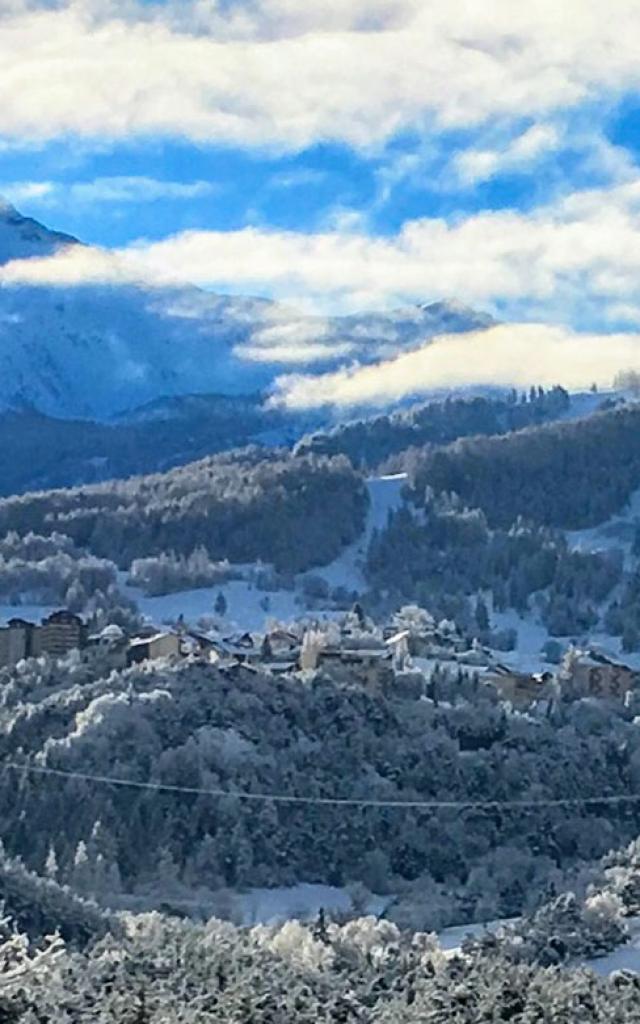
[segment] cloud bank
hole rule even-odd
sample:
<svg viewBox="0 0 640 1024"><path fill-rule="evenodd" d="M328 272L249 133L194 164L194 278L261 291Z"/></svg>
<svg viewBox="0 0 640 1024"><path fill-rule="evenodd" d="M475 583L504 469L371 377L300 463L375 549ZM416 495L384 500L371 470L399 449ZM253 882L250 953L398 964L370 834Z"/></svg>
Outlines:
<svg viewBox="0 0 640 1024"><path fill-rule="evenodd" d="M575 333L562 328L538 324L497 325L484 331L442 337L418 350L376 365L346 369L318 376L288 375L277 380L271 402L295 411L327 406L352 407L367 405L382 405L442 388L482 385L528 387L532 382L546 387L561 383L574 390L585 390L595 383L600 387L609 387L618 370L629 368L640 370L640 335L624 334L604 335Z"/></svg>
<svg viewBox="0 0 640 1024"><path fill-rule="evenodd" d="M298 149L323 140L337 140L359 148L379 145L401 131L478 125L492 118L544 118L559 109L640 85L637 39L640 35L640 8L635 0L610 0L605 13L597 0L535 0L527 5L505 0L463 5L404 0L272 0L219 5L208 0L168 0L162 5L119 0L70 0L63 2L5 0L0 18L0 137L29 141L71 136L118 139L159 135L240 145Z"/></svg>
<svg viewBox="0 0 640 1024"><path fill-rule="evenodd" d="M59 285L145 281L156 285L193 284L224 291L256 293L307 305L308 309L330 312L389 307L452 295L468 305L487 307L502 319L568 322L579 328L610 330L636 325L640 319L640 305L634 299L640 274L640 182L639 178L614 188L586 190L524 213L512 210L486 211L452 219L424 218L407 221L395 236L372 236L348 227L316 233L250 228L234 231L187 231L154 243L140 242L116 251L74 246L49 258L15 261L0 268L0 283L6 286L22 284Z"/></svg>

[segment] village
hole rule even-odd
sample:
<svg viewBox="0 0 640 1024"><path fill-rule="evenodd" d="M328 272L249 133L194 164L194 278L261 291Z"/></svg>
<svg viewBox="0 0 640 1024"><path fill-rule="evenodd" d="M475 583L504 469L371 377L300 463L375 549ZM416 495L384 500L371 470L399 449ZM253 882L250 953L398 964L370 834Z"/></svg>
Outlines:
<svg viewBox="0 0 640 1024"><path fill-rule="evenodd" d="M551 665L536 673L524 672L502 663L497 653L464 634L454 623L444 620L439 623L424 609L409 605L383 625L375 625L357 604L339 620L298 620L285 626L275 623L261 632L237 632L226 636L222 630L197 630L180 619L171 626L160 628L149 623L132 635L114 623L93 634L82 618L66 609L55 611L36 623L15 616L0 628L0 668L13 666L25 659L45 656L58 660L76 650L83 659L102 658L109 669L122 669L154 659L192 659L227 669L238 668L283 676L301 672L320 672L339 683L359 685L371 693L393 696L394 688L411 679L421 681L423 693L434 695L434 680L440 674L465 673L477 679L479 685L492 688L498 697L520 710L539 701L590 697L623 702L636 685L637 671L593 646L569 647L559 665Z"/></svg>

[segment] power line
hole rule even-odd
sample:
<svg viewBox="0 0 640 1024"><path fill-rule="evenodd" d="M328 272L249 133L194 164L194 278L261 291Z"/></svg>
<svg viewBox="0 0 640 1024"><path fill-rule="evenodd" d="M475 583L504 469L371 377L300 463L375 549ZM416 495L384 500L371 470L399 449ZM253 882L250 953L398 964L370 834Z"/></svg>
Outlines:
<svg viewBox="0 0 640 1024"><path fill-rule="evenodd" d="M123 779L100 775L11 762L5 762L3 767L28 774L78 779L90 783L149 791L164 792L224 798L265 803L274 803L298 805L431 810L449 809L456 810L513 810L549 807L594 806L640 802L640 794L622 794L594 797L549 799L513 801L401 800L388 800L332 797L300 796L272 793L253 793L216 789L211 789Z"/></svg>

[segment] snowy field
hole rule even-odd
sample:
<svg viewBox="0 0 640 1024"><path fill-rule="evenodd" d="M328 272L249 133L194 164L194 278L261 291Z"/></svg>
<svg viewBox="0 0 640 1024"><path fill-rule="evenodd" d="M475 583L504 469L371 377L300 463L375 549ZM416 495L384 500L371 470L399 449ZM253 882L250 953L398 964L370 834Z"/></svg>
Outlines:
<svg viewBox="0 0 640 1024"><path fill-rule="evenodd" d="M302 883L291 887L254 889L237 897L241 911L240 916L243 923L249 925L257 923L268 924L277 924L293 918L308 920L316 918L321 908L328 912L348 912L352 906L350 894L347 889L318 884ZM366 913L377 915L381 914L392 898L373 895L366 908Z"/></svg>
<svg viewBox="0 0 640 1024"><path fill-rule="evenodd" d="M629 942L605 956L584 960L581 965L589 968L603 976L609 975L615 971L624 970L640 973L640 916L629 919L628 924L631 935Z"/></svg>
<svg viewBox="0 0 640 1024"><path fill-rule="evenodd" d="M124 573L122 588L137 604L143 614L156 624L175 620L182 614L187 622L194 623L201 617L214 615L214 602L221 591L228 603L223 625L227 631L262 631L271 618L286 623L308 614L301 599L298 579L297 590L268 592L255 588L247 579L235 580L214 587L180 592L157 597L147 597L139 590L126 586ZM328 565L319 567L311 571L326 580L331 588L343 586L350 590L361 592L366 586L362 567L373 530L385 526L389 512L402 504L401 491L406 479L405 473L370 479L367 483L370 497L370 505L364 530L360 537ZM313 610L314 619L330 618L337 613ZM240 571L247 576L254 567L241 566ZM262 606L268 597L268 609Z"/></svg>
<svg viewBox="0 0 640 1024"><path fill-rule="evenodd" d="M500 929L516 920L517 919L499 919L491 921L449 927L438 933L438 939L441 949L451 956L459 952L464 940L469 937L478 938L488 933L494 934L498 933Z"/></svg>
<svg viewBox="0 0 640 1024"><path fill-rule="evenodd" d="M126 586L121 589L135 601L143 615L156 624L174 622L181 614L188 623L194 625L202 616L215 616L214 607L217 596L222 592L227 603L227 611L223 620L226 631L261 631L267 620L273 618L284 623L304 615L304 608L296 602L296 591L265 592L256 588L245 579L231 581L214 587L182 591L157 597L147 597L139 590ZM268 611L262 605L266 596L269 600Z"/></svg>
<svg viewBox="0 0 640 1024"><path fill-rule="evenodd" d="M292 919L313 921L322 907L326 913L351 911L352 900L348 889L313 883L300 883L289 887L258 888L242 892L225 891L223 895L205 890L199 890L190 897L186 890L160 899L157 891L147 897L142 896L118 897L106 902L114 909L129 909L140 912L156 909L166 902L197 918L222 915L244 926L280 924ZM640 974L640 915L627 921L630 933L629 941L610 953L568 964L568 968L583 967L591 969L601 976L607 976L617 970L629 970ZM487 933L499 935L502 928L516 922L516 917L447 927L438 933L438 941L441 949L449 958L459 953L466 937L478 938ZM364 912L377 916L383 913L394 897L372 895Z"/></svg>

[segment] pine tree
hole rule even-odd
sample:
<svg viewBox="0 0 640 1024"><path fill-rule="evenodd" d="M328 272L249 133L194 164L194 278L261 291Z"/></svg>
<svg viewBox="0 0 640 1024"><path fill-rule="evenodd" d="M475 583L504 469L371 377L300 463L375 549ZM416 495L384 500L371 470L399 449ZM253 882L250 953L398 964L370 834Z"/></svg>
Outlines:
<svg viewBox="0 0 640 1024"><path fill-rule="evenodd" d="M479 596L476 603L475 614L475 619L479 630L484 633L490 628L490 622L488 608L482 596Z"/></svg>

